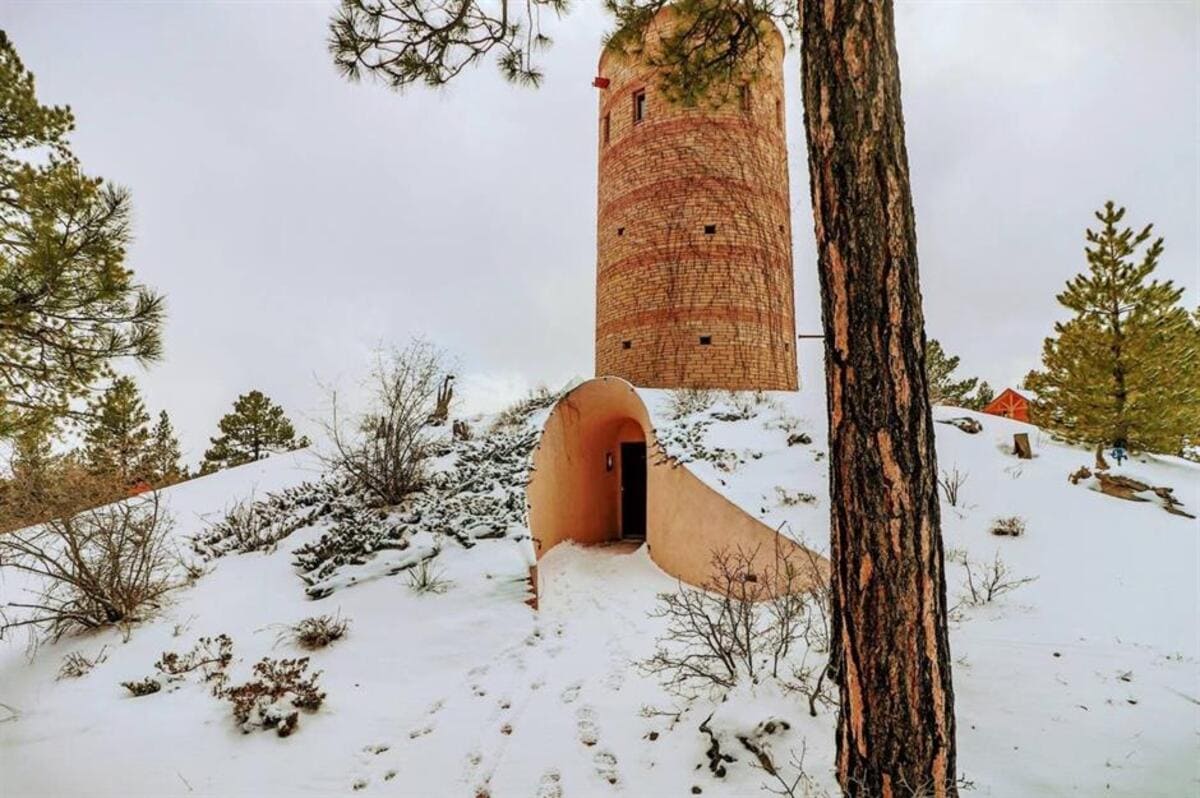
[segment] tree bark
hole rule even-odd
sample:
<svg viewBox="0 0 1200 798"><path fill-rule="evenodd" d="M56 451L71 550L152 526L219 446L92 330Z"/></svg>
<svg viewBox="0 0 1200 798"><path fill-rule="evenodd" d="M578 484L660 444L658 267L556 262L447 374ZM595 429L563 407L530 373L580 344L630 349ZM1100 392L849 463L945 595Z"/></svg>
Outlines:
<svg viewBox="0 0 1200 798"><path fill-rule="evenodd" d="M956 796L955 726L933 430L924 363L925 347L914 220L905 144L892 4L881 0L827 0L803 4L802 68L805 121L825 333L830 459L833 666L840 693L836 770L846 796Z"/></svg>

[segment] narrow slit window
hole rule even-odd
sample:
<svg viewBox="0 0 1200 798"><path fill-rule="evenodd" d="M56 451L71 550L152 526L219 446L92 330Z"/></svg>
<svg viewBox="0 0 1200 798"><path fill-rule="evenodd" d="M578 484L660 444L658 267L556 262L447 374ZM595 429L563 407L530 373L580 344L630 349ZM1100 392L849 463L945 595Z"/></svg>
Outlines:
<svg viewBox="0 0 1200 798"><path fill-rule="evenodd" d="M622 343L622 349L628 350L632 348L632 340L623 340Z"/></svg>
<svg viewBox="0 0 1200 798"><path fill-rule="evenodd" d="M611 127L611 114L606 114L603 120L602 129L602 140L604 145L608 145L610 141Z"/></svg>
<svg viewBox="0 0 1200 798"><path fill-rule="evenodd" d="M749 84L741 84L739 99L740 109L743 114L749 114L751 111L751 90Z"/></svg>
<svg viewBox="0 0 1200 798"><path fill-rule="evenodd" d="M777 99L775 101L775 113L777 126L782 130L783 124L783 119L782 104L781 100Z"/></svg>
<svg viewBox="0 0 1200 798"><path fill-rule="evenodd" d="M710 236L716 234L717 230L717 226L714 224L706 224L704 227L704 234Z"/></svg>
<svg viewBox="0 0 1200 798"><path fill-rule="evenodd" d="M712 344L712 335L704 335L699 337L699 343L703 346L707 346Z"/></svg>
<svg viewBox="0 0 1200 798"><path fill-rule="evenodd" d="M646 103L646 94L644 89L635 92L633 96L633 120L634 124L638 124L642 122L645 117Z"/></svg>
<svg viewBox="0 0 1200 798"><path fill-rule="evenodd" d="M618 237L622 237L623 236L625 231L625 227L619 227L616 229L616 233Z"/></svg>

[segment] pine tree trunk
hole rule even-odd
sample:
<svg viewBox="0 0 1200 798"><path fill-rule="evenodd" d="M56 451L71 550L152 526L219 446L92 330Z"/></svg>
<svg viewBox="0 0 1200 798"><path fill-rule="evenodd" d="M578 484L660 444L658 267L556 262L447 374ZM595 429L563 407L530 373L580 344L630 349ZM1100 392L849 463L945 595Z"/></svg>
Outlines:
<svg viewBox="0 0 1200 798"><path fill-rule="evenodd" d="M826 372L831 454L833 661L840 697L836 769L847 796L956 796L955 733L934 441L924 366L924 330L918 279L915 229L904 134L891 2L861 0L830 0L804 5L802 62L805 120L826 340Z"/></svg>

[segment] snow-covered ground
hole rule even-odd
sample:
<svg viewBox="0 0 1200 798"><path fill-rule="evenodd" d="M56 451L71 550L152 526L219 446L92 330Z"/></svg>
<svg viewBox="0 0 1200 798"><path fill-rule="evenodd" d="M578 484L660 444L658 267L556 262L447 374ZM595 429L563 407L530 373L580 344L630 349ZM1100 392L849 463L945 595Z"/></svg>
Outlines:
<svg viewBox="0 0 1200 798"><path fill-rule="evenodd" d="M222 557L193 587L180 591L158 620L136 627L126 642L116 631L66 639L28 654L23 637L0 641L0 795L250 795L365 794L565 798L589 796L760 795L767 778L744 749L719 780L706 767L709 739L697 727L713 712L712 728L735 729L779 716L791 726L772 743L778 760L803 749L805 769L825 788L831 787L834 717L829 709L812 719L803 700L769 683L740 686L724 704L681 701L634 665L652 654L661 621L648 617L657 593L676 587L640 550L561 545L540 562L541 609L535 613L525 605L529 543L518 535L479 541L470 549L448 538L435 561L451 584L445 593L416 595L404 574L362 581L314 602L297 576L290 552L321 534L321 526L295 532L274 551ZM1016 422L939 407L938 419L971 415L985 426L976 436L937 424L939 465L968 474L958 508L942 504L951 604L964 594L962 559L990 563L997 552L1016 577L1037 578L984 607L959 607L951 632L961 771L980 796L1182 796L1200 793L1200 665L1197 521L1166 513L1157 502L1127 503L1066 479L1092 457ZM697 439L717 459L691 458L679 434L722 406L673 420L663 392L643 393L670 454L752 513L821 549L827 536L824 407L818 391L773 395L748 418L703 424ZM186 651L199 637L228 633L235 647L231 676L240 680L260 657L301 656L291 644L277 641L279 624L334 611L352 623L347 638L310 655L328 699L288 737L238 731L228 708L193 679L144 698L132 698L118 683L148 676L162 651ZM197 534L238 500L317 478L317 458L301 451L197 480L166 491L181 536ZM1190 511L1200 508L1200 468L1171 458L1145 458L1118 471L1172 488ZM91 657L107 645L107 659L83 678L55 680L64 655L77 650ZM988 532L994 518L1014 515L1027 522L1024 536L1004 539ZM1024 462L1010 454L1013 431L1030 432L1036 457ZM0 569L0 601L16 600L24 583ZM800 430L812 441L787 446L787 437Z"/></svg>

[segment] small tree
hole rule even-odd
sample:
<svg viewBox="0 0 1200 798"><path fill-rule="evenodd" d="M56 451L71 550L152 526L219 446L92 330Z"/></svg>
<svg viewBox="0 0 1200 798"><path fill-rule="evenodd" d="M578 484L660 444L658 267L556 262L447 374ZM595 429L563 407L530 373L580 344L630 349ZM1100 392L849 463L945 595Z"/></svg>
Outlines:
<svg viewBox="0 0 1200 798"><path fill-rule="evenodd" d="M981 381L973 397L969 398L964 406L970 409L981 411L995 399L995 392L990 386L987 381Z"/></svg>
<svg viewBox="0 0 1200 798"><path fill-rule="evenodd" d="M1200 349L1191 315L1179 304L1184 289L1151 278L1163 250L1163 238L1151 240L1152 224L1138 232L1120 225L1126 211L1110 201L1095 215L1102 225L1098 231L1086 230L1088 271L1071 279L1056 299L1075 314L1069 321L1055 323L1055 335L1043 343L1043 369L1029 373L1024 384L1037 393L1039 421L1073 440L1100 445L1117 444L1154 451L1179 452L1185 437L1200 428Z"/></svg>
<svg viewBox="0 0 1200 798"><path fill-rule="evenodd" d="M143 475L156 486L162 486L172 484L186 478L186 472L181 463L180 447L168 414L165 410L160 412L158 420L151 432L143 463Z"/></svg>
<svg viewBox="0 0 1200 798"><path fill-rule="evenodd" d="M147 456L151 434L148 426L150 419L133 378L122 376L114 380L110 386L91 406L91 420L86 430L84 456L89 468L96 473L111 474L126 484L130 484L143 477L143 466Z"/></svg>
<svg viewBox="0 0 1200 798"><path fill-rule="evenodd" d="M210 439L212 447L205 452L200 473L206 473L259 460L271 453L292 450L308 444L304 438L297 439L294 428L282 409L258 390L253 390L235 400L233 411L219 421L220 436Z"/></svg>
<svg viewBox="0 0 1200 798"><path fill-rule="evenodd" d="M326 429L333 446L333 454L327 459L330 466L346 474L364 491L384 505L396 504L420 486L429 439L427 429L436 409L438 392L446 376L443 353L427 341L414 340L405 348L378 352L370 380L372 405L348 425L341 419L336 393L331 397L332 417Z"/></svg>
<svg viewBox="0 0 1200 798"><path fill-rule="evenodd" d="M926 348L926 371L930 403L935 404L968 407L974 401L970 396L979 382L978 378L955 380L953 374L959 366L960 357L948 355L936 339L929 339Z"/></svg>

